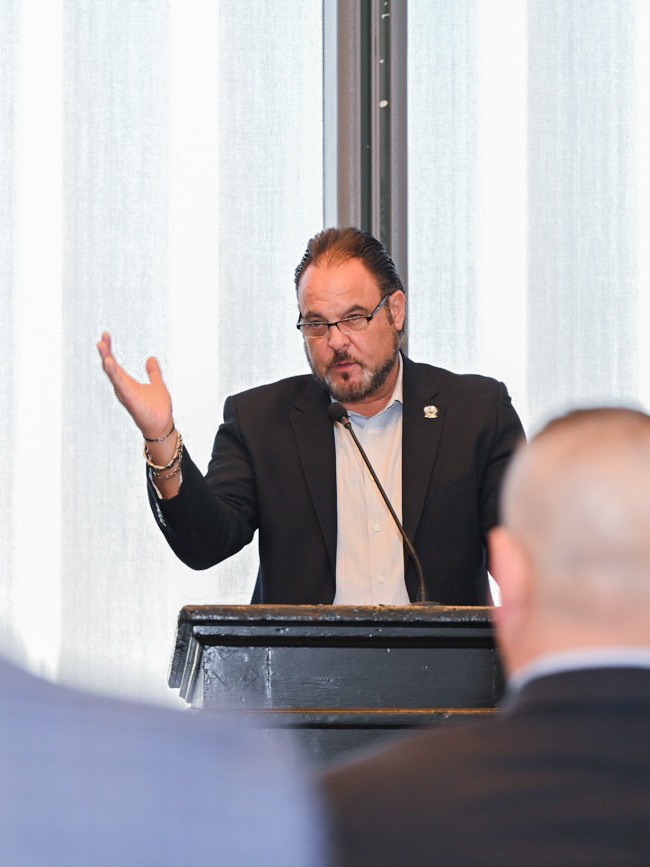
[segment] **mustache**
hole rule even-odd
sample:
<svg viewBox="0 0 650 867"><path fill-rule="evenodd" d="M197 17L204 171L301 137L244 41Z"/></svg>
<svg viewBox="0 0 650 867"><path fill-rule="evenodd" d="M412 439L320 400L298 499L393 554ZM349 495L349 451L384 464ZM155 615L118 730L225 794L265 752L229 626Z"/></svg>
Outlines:
<svg viewBox="0 0 650 867"><path fill-rule="evenodd" d="M360 364L362 364L348 352L345 350L338 350L334 352L334 357L330 363L327 368L327 373L331 372L338 363L345 362Z"/></svg>
<svg viewBox="0 0 650 867"><path fill-rule="evenodd" d="M351 362L355 363L358 361L350 355L350 353L345 350L338 350L334 352L334 357L330 365L331 366L338 363L343 362Z"/></svg>

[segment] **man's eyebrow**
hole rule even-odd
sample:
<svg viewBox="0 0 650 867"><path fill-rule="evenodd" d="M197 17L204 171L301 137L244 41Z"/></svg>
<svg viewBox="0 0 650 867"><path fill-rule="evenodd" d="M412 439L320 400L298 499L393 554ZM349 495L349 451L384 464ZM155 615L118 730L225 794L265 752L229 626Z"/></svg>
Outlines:
<svg viewBox="0 0 650 867"><path fill-rule="evenodd" d="M358 304L354 304L345 311L337 320L343 319L355 314L367 315L367 311L365 306ZM324 322L327 321L324 315L315 311L307 310L304 314L300 314L304 320L310 319L314 321Z"/></svg>

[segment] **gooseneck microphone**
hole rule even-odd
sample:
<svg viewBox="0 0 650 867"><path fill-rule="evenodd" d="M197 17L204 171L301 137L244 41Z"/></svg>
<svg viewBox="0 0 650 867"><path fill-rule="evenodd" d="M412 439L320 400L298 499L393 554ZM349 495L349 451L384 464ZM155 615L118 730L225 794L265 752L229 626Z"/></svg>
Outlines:
<svg viewBox="0 0 650 867"><path fill-rule="evenodd" d="M340 402L332 402L327 409L328 416L334 422L339 422L349 431L397 527L402 537L417 574L418 584L417 604L427 604L426 591L423 572L419 558L411 541L404 529L388 498L386 493L353 429L346 409ZM434 602L428 604L439 604Z"/></svg>

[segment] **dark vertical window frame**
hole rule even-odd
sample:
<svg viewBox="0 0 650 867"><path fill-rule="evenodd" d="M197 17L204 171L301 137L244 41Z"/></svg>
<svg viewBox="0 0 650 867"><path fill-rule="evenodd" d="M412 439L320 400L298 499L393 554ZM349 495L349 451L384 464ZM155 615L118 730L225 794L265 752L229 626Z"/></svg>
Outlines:
<svg viewBox="0 0 650 867"><path fill-rule="evenodd" d="M356 225L379 238L392 255L403 278L407 283L407 0L323 0L324 72L324 223L328 226Z"/></svg>

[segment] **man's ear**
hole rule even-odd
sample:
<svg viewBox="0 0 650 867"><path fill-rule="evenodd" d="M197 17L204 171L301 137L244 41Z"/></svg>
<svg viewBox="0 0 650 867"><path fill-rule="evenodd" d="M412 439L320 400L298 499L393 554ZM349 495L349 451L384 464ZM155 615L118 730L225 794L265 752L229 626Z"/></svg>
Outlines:
<svg viewBox="0 0 650 867"><path fill-rule="evenodd" d="M499 586L501 597L501 612L497 614L498 620L505 617L518 616L524 610L528 602L530 591L530 565L528 556L521 544L506 528L499 526L491 530L488 539L489 549L490 571Z"/></svg>
<svg viewBox="0 0 650 867"><path fill-rule="evenodd" d="M390 295L388 302L395 327L400 332L404 326L406 306L406 298L404 292L397 290Z"/></svg>

